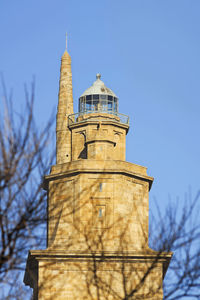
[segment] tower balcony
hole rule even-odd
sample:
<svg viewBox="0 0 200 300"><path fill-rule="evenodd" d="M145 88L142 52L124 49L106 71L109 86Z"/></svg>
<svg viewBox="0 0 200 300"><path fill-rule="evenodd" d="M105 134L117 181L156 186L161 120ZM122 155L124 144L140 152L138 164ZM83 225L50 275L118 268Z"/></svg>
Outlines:
<svg viewBox="0 0 200 300"><path fill-rule="evenodd" d="M68 124L69 126L85 122L87 119L87 122L101 121L102 122L107 121L105 122L110 121L126 125L130 126L129 125L129 118L127 115L112 111L98 110L88 110L84 112L79 112L68 116Z"/></svg>

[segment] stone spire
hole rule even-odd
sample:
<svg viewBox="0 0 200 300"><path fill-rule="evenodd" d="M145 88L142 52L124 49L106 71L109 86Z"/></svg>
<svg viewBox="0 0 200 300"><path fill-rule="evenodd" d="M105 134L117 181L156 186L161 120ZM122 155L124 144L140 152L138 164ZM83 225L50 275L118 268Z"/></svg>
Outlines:
<svg viewBox="0 0 200 300"><path fill-rule="evenodd" d="M65 163L71 161L71 133L68 127L68 115L73 114L73 102L72 83L71 60L71 58L67 51L67 47L61 59L60 78L59 89L58 106L57 111L56 134L56 163L58 164Z"/></svg>

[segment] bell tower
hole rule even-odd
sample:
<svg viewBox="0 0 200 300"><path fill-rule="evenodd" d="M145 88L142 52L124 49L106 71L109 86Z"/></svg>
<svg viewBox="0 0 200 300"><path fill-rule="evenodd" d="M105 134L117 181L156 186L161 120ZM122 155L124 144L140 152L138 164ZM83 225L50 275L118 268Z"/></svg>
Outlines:
<svg viewBox="0 0 200 300"><path fill-rule="evenodd" d="M159 253L149 248L148 243L149 199L148 194L154 179L148 175L145 167L130 163L125 160L126 144L126 135L129 129L129 117L118 112L118 98L112 90L106 87L102 80L100 74L96 74L96 81L80 96L78 112L74 114L73 109L71 59L66 50L62 58L61 63L60 83L56 131L57 137L56 144L57 154L56 165L52 166L50 174L45 177L44 184L48 194L47 248L43 250L30 250L28 257L24 283L33 288L34 300L67 299L99 299L103 300L132 299L163 299L162 282L171 257L171 253Z"/></svg>

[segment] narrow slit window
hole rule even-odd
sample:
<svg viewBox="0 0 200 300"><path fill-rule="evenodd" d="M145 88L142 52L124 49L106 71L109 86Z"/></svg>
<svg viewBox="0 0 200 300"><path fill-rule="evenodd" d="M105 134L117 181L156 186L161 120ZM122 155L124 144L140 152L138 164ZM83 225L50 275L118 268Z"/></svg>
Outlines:
<svg viewBox="0 0 200 300"><path fill-rule="evenodd" d="M103 186L103 184L101 182L99 185L99 191L102 192Z"/></svg>
<svg viewBox="0 0 200 300"><path fill-rule="evenodd" d="M102 208L99 208L99 218L102 218L103 214L102 216Z"/></svg>

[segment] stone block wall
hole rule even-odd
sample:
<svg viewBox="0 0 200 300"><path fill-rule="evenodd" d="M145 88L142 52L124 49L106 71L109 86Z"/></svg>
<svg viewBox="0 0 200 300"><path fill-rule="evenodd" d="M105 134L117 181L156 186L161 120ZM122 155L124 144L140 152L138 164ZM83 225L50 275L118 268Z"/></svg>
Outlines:
<svg viewBox="0 0 200 300"><path fill-rule="evenodd" d="M149 271L154 263L150 261L146 262L144 260L139 263L132 261L115 260L111 259L107 262L92 258L82 259L77 259L41 260L39 263L39 269L38 294L40 300L68 300L76 299L83 300L114 300L123 299L129 295L131 299L151 299L157 300L162 299L162 265L158 263Z"/></svg>

